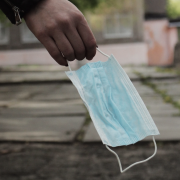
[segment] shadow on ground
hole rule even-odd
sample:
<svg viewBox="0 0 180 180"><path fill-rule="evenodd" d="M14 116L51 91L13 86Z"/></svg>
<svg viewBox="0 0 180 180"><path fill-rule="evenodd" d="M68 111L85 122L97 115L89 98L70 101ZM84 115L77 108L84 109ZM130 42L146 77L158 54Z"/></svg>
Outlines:
<svg viewBox="0 0 180 180"><path fill-rule="evenodd" d="M0 143L0 180L110 180L108 179L115 180L119 179L124 180L179 180L180 178L179 166L180 160L180 143L162 143L158 142L158 153L153 159L143 164L141 164L120 175L117 161L113 154L110 153L101 143L93 144L90 143L86 144L44 144L36 143L27 144ZM143 142L145 143L139 143L126 147L120 147L114 150L121 156L122 163L124 168L134 162L145 159L153 153L154 148L152 143Z"/></svg>

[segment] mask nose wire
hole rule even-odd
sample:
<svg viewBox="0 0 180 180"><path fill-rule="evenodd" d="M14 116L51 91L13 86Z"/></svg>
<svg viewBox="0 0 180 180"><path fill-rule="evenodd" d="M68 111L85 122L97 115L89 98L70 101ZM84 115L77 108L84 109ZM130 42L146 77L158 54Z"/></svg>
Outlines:
<svg viewBox="0 0 180 180"><path fill-rule="evenodd" d="M103 55L109 58L110 58L110 56L101 51L99 48L96 48L97 50L98 51ZM69 61L67 59L68 66L70 71L72 71Z"/></svg>
<svg viewBox="0 0 180 180"><path fill-rule="evenodd" d="M118 161L119 166L121 174L122 173L123 173L132 167L138 164L140 164L146 162L152 158L154 157L157 152L157 147L156 142L154 136L152 136L155 148L155 150L153 154L153 155L146 159L138 162L134 163L128 167L126 169L122 170L122 167L120 159L116 153L117 152L115 152L112 150L106 145L105 145L108 150L115 155Z"/></svg>

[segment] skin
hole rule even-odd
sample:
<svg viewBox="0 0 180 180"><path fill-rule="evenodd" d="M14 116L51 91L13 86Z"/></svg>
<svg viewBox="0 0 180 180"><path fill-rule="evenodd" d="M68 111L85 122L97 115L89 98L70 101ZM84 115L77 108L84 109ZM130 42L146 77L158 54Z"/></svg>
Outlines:
<svg viewBox="0 0 180 180"><path fill-rule="evenodd" d="M76 59L78 60L82 60L85 58L89 60L92 60L96 53L96 41L94 37L92 32L89 27L86 20L81 12L72 3L67 0L42 0L36 7L26 14L24 18L28 27L37 38L44 46L55 61L60 65L67 66L67 60L72 61Z"/></svg>

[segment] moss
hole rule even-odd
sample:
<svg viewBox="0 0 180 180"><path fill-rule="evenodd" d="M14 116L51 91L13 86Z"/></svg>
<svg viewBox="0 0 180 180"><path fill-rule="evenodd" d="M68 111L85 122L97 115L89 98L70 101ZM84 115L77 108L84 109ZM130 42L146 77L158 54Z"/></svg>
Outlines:
<svg viewBox="0 0 180 180"><path fill-rule="evenodd" d="M166 91L159 89L157 85L152 82L150 77L145 77L140 73L135 71L134 73L139 76L142 83L143 84L149 87L155 91L157 93L163 98L164 102L172 104L172 105L180 111L180 103L176 101L174 101L172 97L168 95Z"/></svg>
<svg viewBox="0 0 180 180"><path fill-rule="evenodd" d="M92 121L90 116L88 111L85 116L85 120L81 128L77 134L75 138L76 141L81 142L82 142L83 139L86 131L89 126L91 122Z"/></svg>
<svg viewBox="0 0 180 180"><path fill-rule="evenodd" d="M180 115L180 113L176 113L176 114L171 115L174 117L179 117Z"/></svg>
<svg viewBox="0 0 180 180"><path fill-rule="evenodd" d="M175 74L180 75L180 69L178 68L171 68L173 67L169 68L165 68L157 67L156 70L157 72L166 73L171 73Z"/></svg>

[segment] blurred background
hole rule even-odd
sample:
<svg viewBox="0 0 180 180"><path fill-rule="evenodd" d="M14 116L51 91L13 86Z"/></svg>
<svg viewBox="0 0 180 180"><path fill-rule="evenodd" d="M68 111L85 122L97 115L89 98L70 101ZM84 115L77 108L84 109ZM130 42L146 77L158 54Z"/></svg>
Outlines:
<svg viewBox="0 0 180 180"><path fill-rule="evenodd" d="M0 180L71 180L90 180L112 179L132 180L180 180L180 174L180 100L180 0L93 0L89 1L79 0L71 0L84 14L96 38L99 48L106 54L113 54L125 70L139 93L153 118L161 134L156 137L158 148L157 155L150 161L139 165L120 175L117 160L111 153L106 150L97 133L86 109L75 88L64 73L68 68L57 65L37 39L28 29L25 22L19 26L11 25L4 15L0 12ZM130 146L114 148L120 157L124 168L137 161L147 158L154 152L154 148L151 137L147 137L142 141ZM84 60L71 62L72 69L77 69L88 62ZM104 61L108 59L98 53L92 61Z"/></svg>

